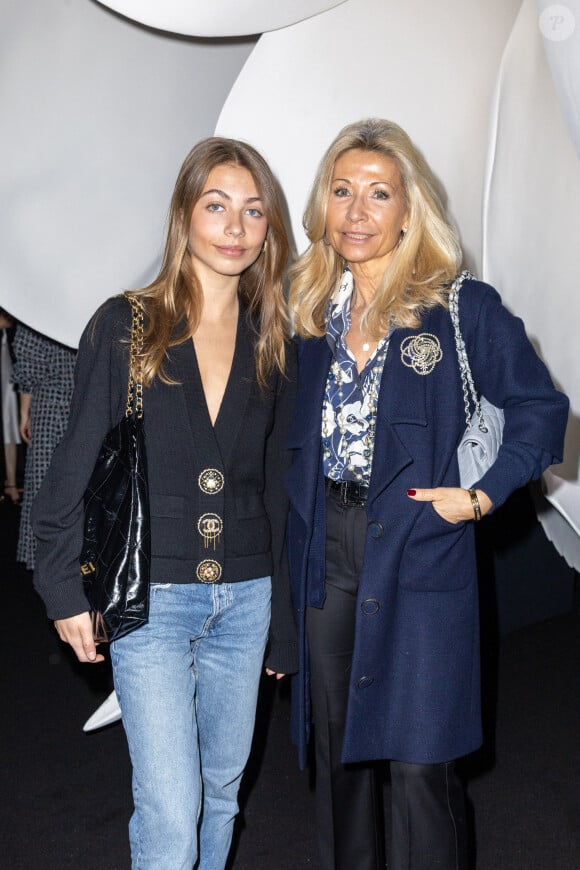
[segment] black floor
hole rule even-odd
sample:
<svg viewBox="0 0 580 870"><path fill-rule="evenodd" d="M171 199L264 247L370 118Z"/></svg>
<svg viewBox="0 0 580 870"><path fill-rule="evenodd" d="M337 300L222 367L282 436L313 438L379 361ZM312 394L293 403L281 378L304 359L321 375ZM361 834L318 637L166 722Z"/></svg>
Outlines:
<svg viewBox="0 0 580 870"><path fill-rule="evenodd" d="M13 547L16 510L0 504L1 640L0 673L2 698L0 736L2 774L0 868L12 870L129 870L126 828L131 811L130 770L122 728L119 723L89 735L82 732L82 724L111 690L109 667L78 666L58 640L32 590L30 574L13 564ZM483 750L465 764L476 835L477 870L580 870L580 609L516 631L501 640L497 662L490 644L487 649L488 740ZM285 690L268 681L263 686L253 753L243 788L242 809L232 870L293 870L317 867L314 839L313 801L307 774L297 771L295 752L288 740L288 698Z"/></svg>

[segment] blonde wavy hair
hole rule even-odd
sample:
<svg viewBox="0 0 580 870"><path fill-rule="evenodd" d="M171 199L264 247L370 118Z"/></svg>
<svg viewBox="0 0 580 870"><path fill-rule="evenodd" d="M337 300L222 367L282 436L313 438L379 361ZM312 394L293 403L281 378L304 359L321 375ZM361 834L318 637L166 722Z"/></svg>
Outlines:
<svg viewBox="0 0 580 870"><path fill-rule="evenodd" d="M188 254L188 238L192 211L203 192L209 173L219 165L232 164L246 168L252 175L261 198L264 213L268 223L267 243L256 261L241 274L238 293L256 330L255 357L258 382L264 387L276 368L283 372L285 367L285 343L290 333L283 284L289 253L289 244L278 186L266 161L251 145L236 140L219 137L210 137L197 143L185 159L177 178L169 210L167 236L161 269L154 281L145 287L132 291L143 302L146 318L143 348L138 363L141 367L144 385L149 385L157 375L164 383L172 383L163 368L168 348L190 339L199 322L203 303L202 290ZM175 328L185 318L185 326L175 335Z"/></svg>
<svg viewBox="0 0 580 870"><path fill-rule="evenodd" d="M446 303L450 283L458 272L462 261L462 254L457 235L446 219L443 202L433 173L404 130L392 121L372 118L356 122L343 128L327 150L319 166L308 201L303 222L310 244L306 251L289 270L291 281L289 301L296 334L302 337L321 336L326 331L325 309L346 264L325 239L326 212L335 163L345 152L355 149L377 152L393 159L399 170L407 208L408 228L397 247L364 317L365 327L369 335L378 340L392 328L399 327L417 328L420 324L422 312L429 307Z"/></svg>

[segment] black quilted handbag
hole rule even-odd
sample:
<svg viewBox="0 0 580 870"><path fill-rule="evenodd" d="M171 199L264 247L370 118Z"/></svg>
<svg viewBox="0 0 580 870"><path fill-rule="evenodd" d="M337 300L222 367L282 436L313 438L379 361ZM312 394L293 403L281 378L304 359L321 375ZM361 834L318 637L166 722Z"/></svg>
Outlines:
<svg viewBox="0 0 580 870"><path fill-rule="evenodd" d="M147 622L149 607L150 527L141 376L133 377L143 337L143 306L137 297L126 295L132 307L132 319L127 407L125 416L105 437L84 497L85 515L81 569L85 592L91 608L95 641L112 641L125 635Z"/></svg>

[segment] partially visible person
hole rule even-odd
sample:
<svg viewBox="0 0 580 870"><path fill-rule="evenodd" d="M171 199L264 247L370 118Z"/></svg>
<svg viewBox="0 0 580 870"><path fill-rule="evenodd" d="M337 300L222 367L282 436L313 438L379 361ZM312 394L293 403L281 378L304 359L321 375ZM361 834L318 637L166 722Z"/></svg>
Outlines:
<svg viewBox="0 0 580 870"><path fill-rule="evenodd" d="M160 274L152 284L134 292L144 306L143 407L151 512L150 610L148 623L110 644L114 681L132 761L134 810L130 825L132 868L145 870L224 870L230 848L239 787L251 746L259 684L268 637L267 668L279 676L296 669L296 645L284 549L288 499L282 481L289 460L285 442L294 404L296 355L290 336L283 289L288 243L277 185L264 159L248 144L217 137L199 142L188 155L178 175L171 204L165 254ZM34 505L34 523L39 542L34 582L61 637L84 663L99 662L79 569L83 524L83 496L105 434L122 418L126 408L130 306L125 298L116 297L103 304L81 339L70 423Z"/></svg>
<svg viewBox="0 0 580 870"><path fill-rule="evenodd" d="M474 528L477 521L562 456L569 401L555 387L525 333L522 322L507 311L493 287L467 279L459 294L460 322L476 387L506 414L503 441L496 462L469 491L460 487L457 448L466 427L463 393L448 301L450 286L461 268L462 254L456 234L447 221L432 172L403 130L387 120L369 119L344 127L323 157L306 209L305 226L311 245L292 269L290 304L300 348L297 410L288 440L295 456L286 480L291 502L288 537L293 595L300 628L300 671L293 692L294 724L304 764L311 719L314 729L320 870L384 870L383 821L376 761L390 761L392 831L389 870L467 870L468 858L464 793L454 762L481 744L478 600Z"/></svg>
<svg viewBox="0 0 580 870"><path fill-rule="evenodd" d="M31 523L31 508L48 468L54 451L66 429L72 395L76 352L18 322L14 334L13 345L14 363L11 377L20 395L20 435L27 445L22 504L16 558L32 570L35 566L35 541Z"/></svg>
<svg viewBox="0 0 580 870"><path fill-rule="evenodd" d="M15 321L5 310L0 308L1 356L0 362L1 376L2 421L5 469L5 478L2 498L8 499L15 505L20 505L21 495L17 483L18 446L21 442L18 422L19 416L17 395L11 381L12 361L9 336L15 326Z"/></svg>

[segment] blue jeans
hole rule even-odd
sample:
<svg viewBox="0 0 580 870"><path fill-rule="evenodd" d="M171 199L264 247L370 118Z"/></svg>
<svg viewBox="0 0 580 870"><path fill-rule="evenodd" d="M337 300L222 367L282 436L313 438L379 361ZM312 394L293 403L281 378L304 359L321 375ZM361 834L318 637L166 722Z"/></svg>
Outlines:
<svg viewBox="0 0 580 870"><path fill-rule="evenodd" d="M270 618L271 578L267 577L230 584L152 584L149 623L112 644L111 650L115 687L119 699L132 762L134 810L129 827L133 870L190 870L199 859L199 870L223 870L230 849L234 820L238 811L237 794L251 746L258 690Z"/></svg>

